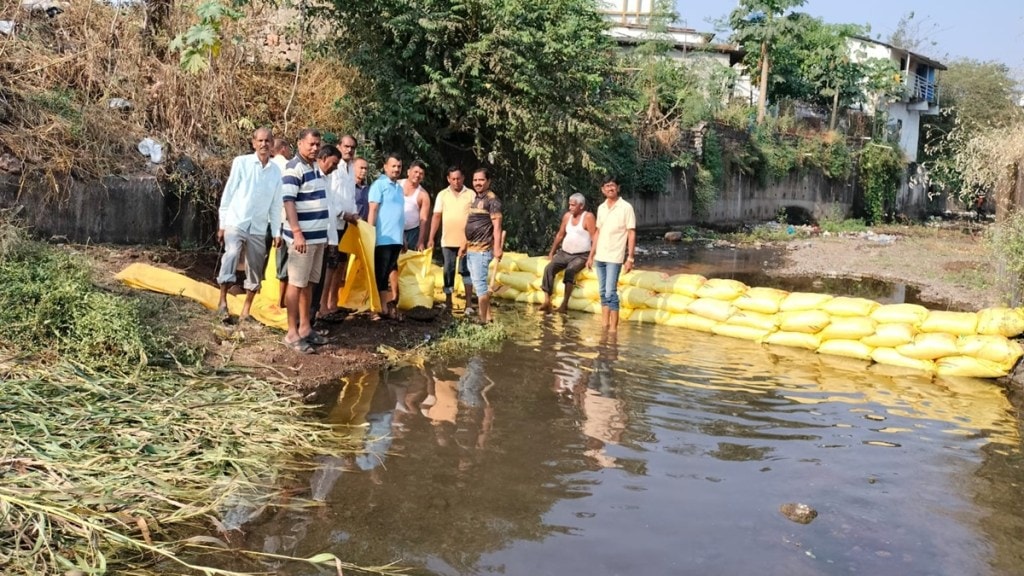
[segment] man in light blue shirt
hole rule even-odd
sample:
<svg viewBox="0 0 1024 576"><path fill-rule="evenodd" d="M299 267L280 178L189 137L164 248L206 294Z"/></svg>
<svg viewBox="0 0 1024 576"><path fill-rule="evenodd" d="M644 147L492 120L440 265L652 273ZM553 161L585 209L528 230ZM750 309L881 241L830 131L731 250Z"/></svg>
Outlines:
<svg viewBox="0 0 1024 576"><path fill-rule="evenodd" d="M220 287L218 315L227 316L227 290L234 281L239 258L244 257L246 273L245 284L246 298L238 320L246 320L249 316L252 302L261 285L267 258L266 235L269 226L275 247L280 245L282 207L281 172L275 163L270 161L273 134L269 128L259 128L253 133L252 144L255 153L236 157L233 161L231 170L219 207L218 241L225 247L217 280Z"/></svg>
<svg viewBox="0 0 1024 576"><path fill-rule="evenodd" d="M402 170L402 160L397 154L391 153L386 157L381 175L371 186L368 194L369 206L368 223L376 228L376 244L374 252L375 277L384 316L398 320L397 301L398 259L403 247L403 241L405 217L404 212L404 194L401 186L397 182Z"/></svg>

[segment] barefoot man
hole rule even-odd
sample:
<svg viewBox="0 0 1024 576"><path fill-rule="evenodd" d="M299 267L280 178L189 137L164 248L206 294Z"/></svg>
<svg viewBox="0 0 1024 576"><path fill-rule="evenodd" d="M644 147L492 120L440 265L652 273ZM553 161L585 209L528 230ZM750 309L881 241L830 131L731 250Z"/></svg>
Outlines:
<svg viewBox="0 0 1024 576"><path fill-rule="evenodd" d="M585 197L578 192L570 196L568 203L568 211L563 217L560 226L548 255L551 260L543 272L542 289L546 297L541 309L548 313L552 309L551 296L553 292L555 276L564 269L564 296L558 311L565 314L575 285L576 274L586 266L596 232L596 221L594 215L585 210Z"/></svg>
<svg viewBox="0 0 1024 576"><path fill-rule="evenodd" d="M636 236L635 232L636 222L633 207L627 202L619 197L619 186L614 176L604 177L601 190L606 200L598 208L596 220L597 229L586 267L595 269L598 277L602 315L602 325L609 333L617 331L619 316L619 302L617 287L620 271L630 272L633 268Z"/></svg>

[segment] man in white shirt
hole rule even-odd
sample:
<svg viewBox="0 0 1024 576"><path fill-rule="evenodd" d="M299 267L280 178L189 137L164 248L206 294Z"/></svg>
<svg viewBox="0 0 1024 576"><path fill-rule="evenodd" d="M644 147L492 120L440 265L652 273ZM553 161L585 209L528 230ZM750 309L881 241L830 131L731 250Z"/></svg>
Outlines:
<svg viewBox="0 0 1024 576"><path fill-rule="evenodd" d="M272 155L271 161L277 165L283 175L288 161L293 157L293 150L291 144L283 138L275 137L273 143L271 151ZM279 308L285 309L284 297L286 290L288 281L287 268L287 250L278 250L276 256L276 276L280 283ZM282 208L282 213L281 222L285 220ZM268 236L272 235L274 231L269 231ZM269 244L267 249L269 253Z"/></svg>
<svg viewBox="0 0 1024 576"><path fill-rule="evenodd" d="M326 177L326 190L328 199L329 215L332 225L328 232L328 249L325 261L324 278L315 290L313 317L330 322L342 319L337 299L339 290L344 282L348 261L348 255L338 251L338 245L349 223L354 223L359 219L355 199L355 152L357 145L355 138L350 135L344 135L340 141L341 161L335 171Z"/></svg>
<svg viewBox="0 0 1024 576"><path fill-rule="evenodd" d="M225 247L217 282L221 286L217 314L227 316L227 290L235 279L235 272L240 257L244 257L246 273L245 284L246 298L238 320L248 320L252 302L260 287L266 262L267 252L265 241L268 225L275 246L280 246L282 209L281 170L270 160L273 135L269 128L260 128L253 133L252 144L255 153L236 157L233 161L229 177L219 207L218 241Z"/></svg>

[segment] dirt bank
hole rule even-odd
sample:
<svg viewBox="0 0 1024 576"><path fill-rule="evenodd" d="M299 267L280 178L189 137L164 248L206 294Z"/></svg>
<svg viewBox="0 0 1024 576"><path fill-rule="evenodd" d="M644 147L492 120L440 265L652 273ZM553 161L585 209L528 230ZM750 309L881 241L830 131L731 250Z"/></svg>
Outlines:
<svg viewBox="0 0 1024 576"><path fill-rule="evenodd" d="M834 236L820 236L796 240L785 244L785 258L769 273L779 275L867 277L913 285L919 288L922 300L944 304L946 308L969 311L999 304L1000 295L996 285L992 253L985 240L984 228L972 225L947 225L942 227L908 226L876 229L874 233Z"/></svg>

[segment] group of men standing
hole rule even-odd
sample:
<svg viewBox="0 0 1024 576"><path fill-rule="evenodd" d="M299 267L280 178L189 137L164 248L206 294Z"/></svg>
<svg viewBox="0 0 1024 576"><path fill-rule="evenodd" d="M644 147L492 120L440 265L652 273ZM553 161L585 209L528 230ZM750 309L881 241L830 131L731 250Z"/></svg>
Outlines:
<svg viewBox="0 0 1024 576"><path fill-rule="evenodd" d="M337 146L322 143L320 132L306 128L299 133L294 157L287 141L275 137L269 127L255 130L252 139L254 153L235 157L220 205L218 239L225 246L217 281L220 286L219 313L227 314L226 294L235 277L240 260L244 260L246 298L238 321L248 321L253 298L259 290L270 245L278 248L277 275L282 284L281 304L287 309L288 330L283 343L297 352L310 353L328 340L313 328L316 320L330 321L345 317L336 299L345 279L348 257L337 248L348 226L363 220L375 228L374 269L382 310L374 319L398 318L398 256L406 249L434 248L439 230L443 261L443 286L447 309L451 310L457 269L461 273L466 291L466 314L473 315L472 300L476 294L478 322L492 321L488 269L492 260L501 260L503 254L502 203L491 189L491 174L486 167L472 172L471 189L465 186L465 175L457 165L446 170L447 187L438 193L431 216L431 195L421 186L426 170L418 160L409 165L406 179L401 179L402 158L394 152L385 156L381 174L371 185L368 181L368 162L355 156L357 141L346 134ZM632 207L618 196L618 185L612 177L601 186L605 199L595 217L585 210L585 197L573 194L550 253L553 261L544 274L545 309L549 310L554 276L564 268L565 296L560 310L565 311L577 273L584 266L595 268L600 282L603 325L614 331L618 323L617 281L620 270L631 270L635 246L635 219Z"/></svg>

